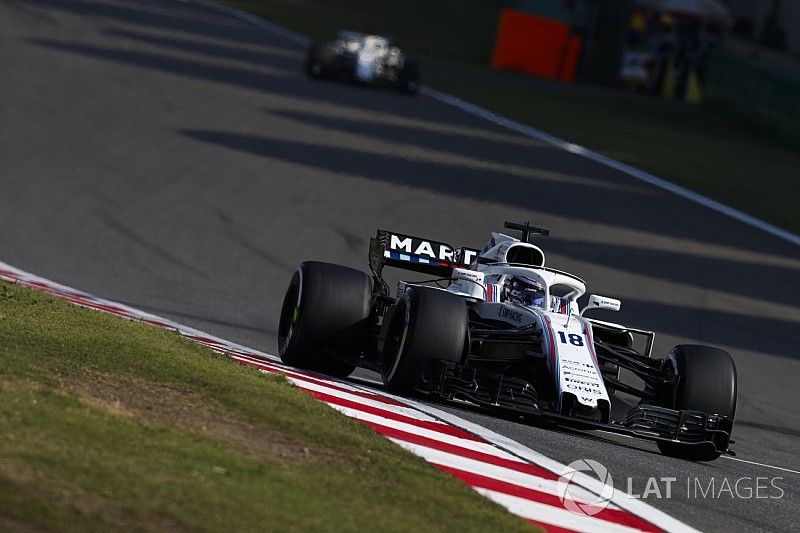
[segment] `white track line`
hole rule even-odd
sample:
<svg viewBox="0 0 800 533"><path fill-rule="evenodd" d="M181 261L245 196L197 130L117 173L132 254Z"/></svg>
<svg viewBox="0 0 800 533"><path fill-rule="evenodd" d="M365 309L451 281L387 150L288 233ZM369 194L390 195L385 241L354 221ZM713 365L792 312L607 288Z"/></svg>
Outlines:
<svg viewBox="0 0 800 533"><path fill-rule="evenodd" d="M649 173L553 135L497 114L477 105L465 101L459 98L424 86L423 93L441 102L526 136L549 144L574 154L591 160L641 181L679 196L743 223L800 246L800 236L712 199Z"/></svg>
<svg viewBox="0 0 800 533"><path fill-rule="evenodd" d="M375 423L440 442L457 446L501 458L526 464L517 457L499 448L488 442L481 442L459 438L410 424L382 417L351 408L341 406L334 403L325 402L326 404L348 416L362 421Z"/></svg>
<svg viewBox="0 0 800 533"><path fill-rule="evenodd" d="M404 409L375 400L351 394L309 381L290 376L285 377L298 388L314 392L318 392L353 402L362 404L366 406L384 410L392 410L398 413L424 421L425 419L415 414L413 409ZM272 370L262 370L271 374L277 373Z"/></svg>
<svg viewBox="0 0 800 533"><path fill-rule="evenodd" d="M361 382L370 386L376 386L383 387L384 383L376 379L367 378L352 376L348 379L356 382Z"/></svg>
<svg viewBox="0 0 800 533"><path fill-rule="evenodd" d="M681 186L663 179L637 168L538 129L503 116L449 94L424 86L421 93L447 105L454 107L502 127L577 155L618 171L640 181L669 192L728 217L794 244L800 246L800 235L796 234ZM223 6L207 0L195 0L195 3L248 22L299 45L307 46L311 41L308 37L246 12Z"/></svg>
<svg viewBox="0 0 800 533"><path fill-rule="evenodd" d="M800 474L800 471L794 470L787 468L777 466L763 463L747 460L736 457L726 456L721 456L721 458L733 461L735 461L763 467L796 474Z"/></svg>
<svg viewBox="0 0 800 533"><path fill-rule="evenodd" d="M194 0L188 3L193 3L238 19L246 21L254 25L262 28L272 33L280 36L296 44L306 46L311 43L311 38L273 23L265 19L246 12L217 3L212 0Z"/></svg>
<svg viewBox="0 0 800 533"><path fill-rule="evenodd" d="M558 509L546 504L540 503L495 491L482 488L474 488L477 492L505 507L515 514L531 520L577 531L584 531L618 533L637 533L641 530L587 516L582 516L565 509Z"/></svg>
<svg viewBox="0 0 800 533"><path fill-rule="evenodd" d="M439 409L411 400L405 399L405 403L422 410L438 418L479 436L511 453L558 474L564 473L564 465L505 436ZM623 491L615 490L611 501L617 506L647 520L666 531L683 532L696 532L696 530L658 509L638 499L632 497ZM595 494L600 494L603 490L603 484L597 479L590 477L578 472L572 478L573 482Z"/></svg>
<svg viewBox="0 0 800 533"><path fill-rule="evenodd" d="M477 473L486 477L546 493L558 496L558 482L497 465L487 464L476 460L429 447L396 439L390 439L403 447L424 458L431 463ZM570 487L570 496L577 501L586 502L593 502L597 500L594 493L580 487ZM620 509L614 504L610 504L608 509Z"/></svg>

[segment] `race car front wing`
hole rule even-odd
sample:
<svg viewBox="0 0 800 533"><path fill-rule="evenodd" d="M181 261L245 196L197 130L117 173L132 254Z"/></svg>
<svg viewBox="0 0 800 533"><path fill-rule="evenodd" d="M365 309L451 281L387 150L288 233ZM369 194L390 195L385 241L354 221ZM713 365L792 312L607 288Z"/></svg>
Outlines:
<svg viewBox="0 0 800 533"><path fill-rule="evenodd" d="M593 420L563 415L540 408L536 390L525 380L509 377L499 373L468 367L457 363L431 359L432 366L426 374L425 388L419 392L447 400L454 399L465 400L487 410L540 417L558 425L580 429L608 431L654 441L665 441L696 446L713 447L716 452L735 455L729 448L733 420L727 417L691 410L679 410L641 403L628 411L623 420L604 423Z"/></svg>

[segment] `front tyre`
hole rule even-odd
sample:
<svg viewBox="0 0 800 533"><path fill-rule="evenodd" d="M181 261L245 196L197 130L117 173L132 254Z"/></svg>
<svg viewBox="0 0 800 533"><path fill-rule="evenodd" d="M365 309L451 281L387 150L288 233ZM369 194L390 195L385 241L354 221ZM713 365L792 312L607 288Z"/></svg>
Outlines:
<svg viewBox="0 0 800 533"><path fill-rule="evenodd" d="M323 51L323 46L317 43L315 43L308 49L306 59L304 65L304 70L307 75L312 78L320 79L325 76L325 63Z"/></svg>
<svg viewBox="0 0 800 533"><path fill-rule="evenodd" d="M737 399L737 375L734 361L728 352L716 348L699 345L679 345L674 348L667 360L668 369L677 376L678 382L673 396L668 399L666 407L681 410L694 410L729 417L732 421L735 415ZM663 454L693 461L711 461L717 459L720 453L703 446L672 442L658 442L658 447Z"/></svg>
<svg viewBox="0 0 800 533"><path fill-rule="evenodd" d="M371 313L372 291L372 282L365 273L347 267L321 262L303 262L293 276L283 302L278 331L279 352L282 361L289 365L341 377L349 375L355 368L355 364L333 356L337 354L354 359L361 354L365 346Z"/></svg>
<svg viewBox="0 0 800 533"><path fill-rule="evenodd" d="M383 350L382 373L386 387L390 392L398 394L411 394L424 383L425 362L426 358L443 360L461 363L463 358L468 324L467 308L463 299L448 292L427 287L413 287L408 289L396 305L388 328Z"/></svg>
<svg viewBox="0 0 800 533"><path fill-rule="evenodd" d="M421 84L421 76L419 63L415 60L411 59L406 59L398 75L397 82L397 88L400 92L411 95L415 94L419 91Z"/></svg>

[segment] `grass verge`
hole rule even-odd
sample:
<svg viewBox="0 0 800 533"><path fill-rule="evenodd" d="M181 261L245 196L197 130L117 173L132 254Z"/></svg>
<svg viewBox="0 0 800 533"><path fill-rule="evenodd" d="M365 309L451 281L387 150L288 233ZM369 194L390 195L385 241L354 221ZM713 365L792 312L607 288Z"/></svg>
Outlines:
<svg viewBox="0 0 800 533"><path fill-rule="evenodd" d="M120 528L135 530L326 530L349 531L530 530L524 522L356 422L301 393L280 377L266 376L174 334L72 305L21 287L0 283L0 530L45 529L99 531Z"/></svg>
<svg viewBox="0 0 800 533"><path fill-rule="evenodd" d="M494 41L501 0L444 0L433 2L418 0L315 0L289 1L257 0L225 0L228 5L252 12L315 38L331 37L337 29L369 29L390 35L409 53L421 58L426 66L426 83L514 119L544 130L638 167L795 232L800 232L800 211L795 207L800 152L784 146L704 107L675 104L657 99L625 98L624 94L588 87L571 87L543 82L523 75L496 72L487 67Z"/></svg>

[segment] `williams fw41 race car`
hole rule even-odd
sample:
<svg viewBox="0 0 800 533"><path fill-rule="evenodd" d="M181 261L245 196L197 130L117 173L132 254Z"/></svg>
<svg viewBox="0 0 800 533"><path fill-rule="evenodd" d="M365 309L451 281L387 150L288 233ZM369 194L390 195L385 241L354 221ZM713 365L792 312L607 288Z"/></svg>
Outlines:
<svg viewBox="0 0 800 533"><path fill-rule="evenodd" d="M520 238L495 232L482 250L452 247L446 244L382 230L370 241L369 273L323 262L303 262L294 274L284 300L279 321L279 352L284 363L336 376L348 376L357 366L379 372L389 392L445 401L459 400L499 414L542 416L559 425L580 429L600 429L655 441L663 454L691 460L710 461L729 451L737 398L736 368L730 354L720 349L698 345L678 345L663 358L651 357L655 333L585 317L592 309L620 310L620 301L597 295L589 296L587 305L579 310L578 299L586 292L586 283L576 276L545 266L545 253L529 239L549 232L526 224L505 223L505 227L520 233ZM387 265L436 276L426 282L400 282L393 296L381 273Z"/></svg>
<svg viewBox="0 0 800 533"><path fill-rule="evenodd" d="M326 78L392 88L408 94L415 94L420 86L420 69L417 61L407 57L386 37L345 31L340 31L334 41L314 43L309 47L305 64L305 72L313 78Z"/></svg>

